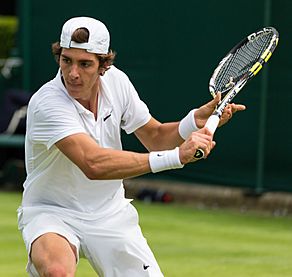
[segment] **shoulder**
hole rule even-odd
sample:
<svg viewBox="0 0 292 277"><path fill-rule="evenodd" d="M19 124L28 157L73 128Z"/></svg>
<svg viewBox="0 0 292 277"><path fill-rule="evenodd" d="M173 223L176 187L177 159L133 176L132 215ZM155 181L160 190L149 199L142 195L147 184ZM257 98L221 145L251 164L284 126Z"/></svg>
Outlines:
<svg viewBox="0 0 292 277"><path fill-rule="evenodd" d="M106 72L104 76L101 77L101 82L103 89L107 95L112 97L112 99L116 99L125 104L133 94L137 93L133 85L126 74L121 70L114 66L110 66L112 67Z"/></svg>
<svg viewBox="0 0 292 277"><path fill-rule="evenodd" d="M118 67L112 65L108 71L107 70L105 74L102 78L103 80L113 82L129 82L129 79L126 73L125 73L121 70L117 68Z"/></svg>
<svg viewBox="0 0 292 277"><path fill-rule="evenodd" d="M53 110L59 109L63 111L73 108L74 106L72 102L69 98L64 91L62 91L59 87L54 84L54 80L51 81L43 85L31 98L29 103L28 108L29 111L34 113L38 111L42 111L46 110L55 109Z"/></svg>

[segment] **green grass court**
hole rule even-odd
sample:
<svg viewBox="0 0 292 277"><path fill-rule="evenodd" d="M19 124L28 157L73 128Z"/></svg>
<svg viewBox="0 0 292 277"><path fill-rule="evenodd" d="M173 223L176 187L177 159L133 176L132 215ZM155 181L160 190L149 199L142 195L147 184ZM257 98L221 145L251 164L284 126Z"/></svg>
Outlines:
<svg viewBox="0 0 292 277"><path fill-rule="evenodd" d="M142 228L149 242L166 277L252 277L292 277L292 217L276 217L253 214L242 214L230 211L214 210L198 210L191 207L172 205L153 204L149 205L135 201L135 205L138 209ZM1 217L0 230L1 251L0 256L0 277L14 277L27 276L25 272L26 254L23 242L16 223L16 211L21 199L21 194L2 192L0 196L0 213ZM82 277L96 276L86 260L81 260L78 271L77 276Z"/></svg>

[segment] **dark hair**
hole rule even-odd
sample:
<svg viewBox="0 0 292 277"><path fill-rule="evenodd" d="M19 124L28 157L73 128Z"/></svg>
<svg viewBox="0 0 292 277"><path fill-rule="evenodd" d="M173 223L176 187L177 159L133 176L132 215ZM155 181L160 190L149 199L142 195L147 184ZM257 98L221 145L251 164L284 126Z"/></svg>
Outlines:
<svg viewBox="0 0 292 277"><path fill-rule="evenodd" d="M113 64L116 54L116 53L111 50L110 50L108 54L96 54L100 64L99 69L104 69L104 72L109 69L109 67ZM79 28L74 31L72 35L71 40L76 42L79 43L83 43L88 42L89 36L89 31L85 28ZM52 52L54 56L57 63L59 63L62 50L62 47L61 47L59 42L56 42L52 44Z"/></svg>

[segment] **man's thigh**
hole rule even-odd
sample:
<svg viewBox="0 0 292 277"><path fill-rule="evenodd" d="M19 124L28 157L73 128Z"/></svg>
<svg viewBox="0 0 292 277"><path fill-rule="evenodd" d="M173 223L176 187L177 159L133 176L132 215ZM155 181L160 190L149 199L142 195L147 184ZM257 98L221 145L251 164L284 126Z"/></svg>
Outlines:
<svg viewBox="0 0 292 277"><path fill-rule="evenodd" d="M76 247L70 243L66 238L56 233L49 232L51 233L46 233L37 238L32 244L30 256L31 260L38 272L45 276L51 269L56 270L62 270L68 274L73 276L76 270L76 264L77 258Z"/></svg>
<svg viewBox="0 0 292 277"><path fill-rule="evenodd" d="M43 213L40 214L31 218L24 213L23 215L25 224L24 225L22 231L23 238L28 252L28 259L27 270L33 277L35 271L34 267L38 268L38 271L46 269L47 264L52 264L57 262L64 267L70 265L76 267L76 263L78 260L79 247L80 243L74 231L58 217L54 215Z"/></svg>
<svg viewBox="0 0 292 277"><path fill-rule="evenodd" d="M157 263L155 258L142 233L138 223L138 215L136 209L130 204L119 212L113 215L99 226L90 225L88 230L84 232L84 236L81 244L81 248L84 254L100 276L112 276L116 277L121 276L129 276L133 277L138 276L153 276L158 277L163 276Z"/></svg>

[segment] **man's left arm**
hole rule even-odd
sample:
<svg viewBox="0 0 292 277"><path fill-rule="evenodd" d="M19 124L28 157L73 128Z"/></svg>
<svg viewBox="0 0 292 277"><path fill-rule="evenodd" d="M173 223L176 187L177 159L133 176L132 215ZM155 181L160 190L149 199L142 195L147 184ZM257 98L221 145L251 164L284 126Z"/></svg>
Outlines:
<svg viewBox="0 0 292 277"><path fill-rule="evenodd" d="M145 147L149 151L167 150L172 149L178 146L184 142L178 131L179 122L161 123L152 117L146 124L135 131L135 134L140 141Z"/></svg>
<svg viewBox="0 0 292 277"><path fill-rule="evenodd" d="M191 134L199 129L203 128L206 122L209 117L213 112L217 105L220 101L220 94L216 94L218 95L213 99L193 112L190 112L182 121L178 122L165 123L161 123L152 117L149 122L135 131L135 134L142 144L150 151L161 150L165 150L172 149L182 144ZM245 106L232 103L225 108L220 120L219 126L226 124L231 118L234 113L245 110Z"/></svg>

